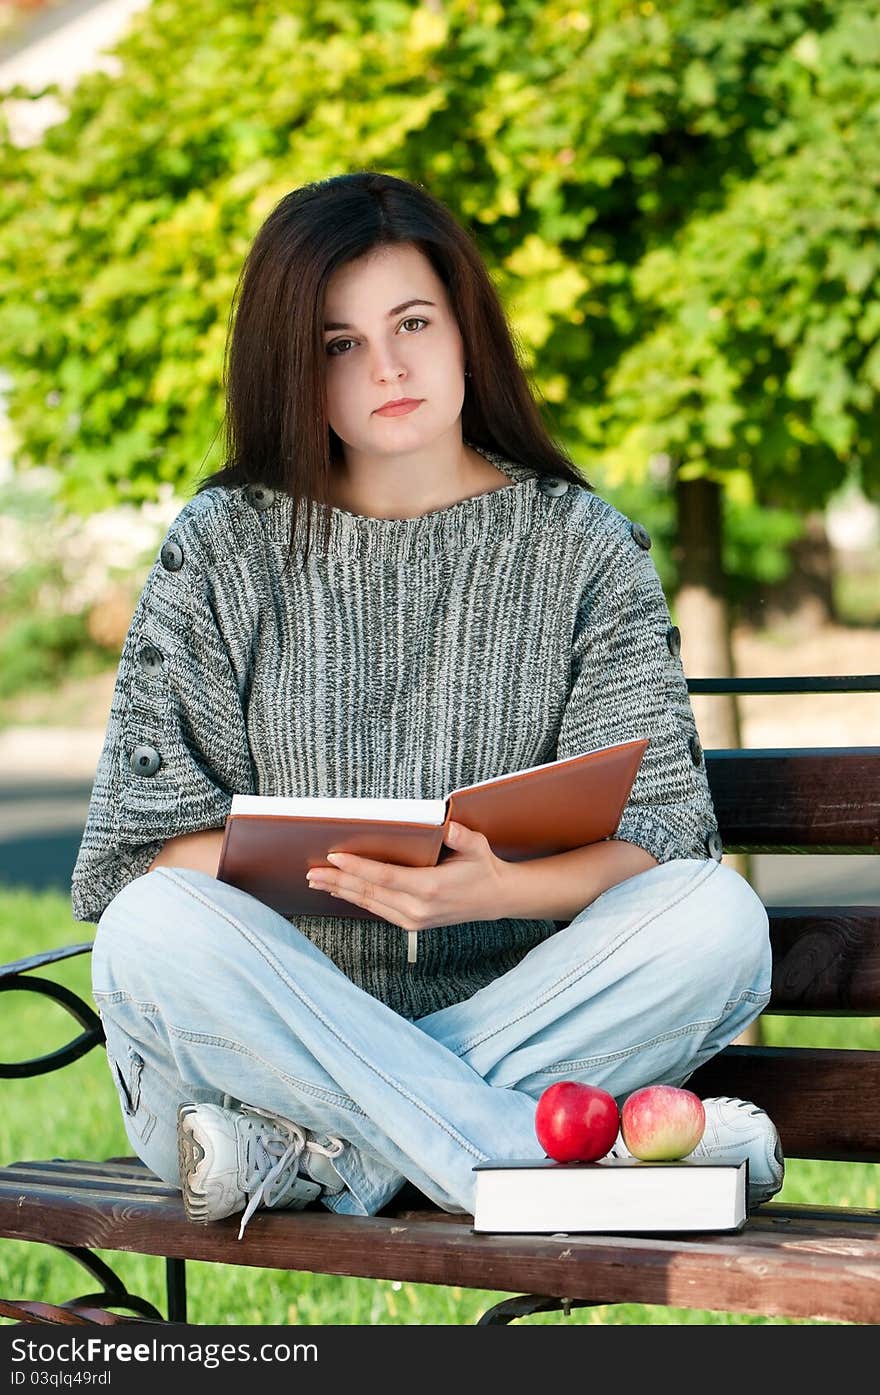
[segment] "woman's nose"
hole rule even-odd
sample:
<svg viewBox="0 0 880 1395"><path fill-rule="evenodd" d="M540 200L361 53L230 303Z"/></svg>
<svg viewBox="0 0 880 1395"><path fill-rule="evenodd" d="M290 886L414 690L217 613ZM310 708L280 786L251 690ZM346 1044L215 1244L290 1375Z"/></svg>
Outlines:
<svg viewBox="0 0 880 1395"><path fill-rule="evenodd" d="M388 352L377 354L374 360L373 367L374 378L378 381L386 381L396 379L406 372L405 365L399 355Z"/></svg>

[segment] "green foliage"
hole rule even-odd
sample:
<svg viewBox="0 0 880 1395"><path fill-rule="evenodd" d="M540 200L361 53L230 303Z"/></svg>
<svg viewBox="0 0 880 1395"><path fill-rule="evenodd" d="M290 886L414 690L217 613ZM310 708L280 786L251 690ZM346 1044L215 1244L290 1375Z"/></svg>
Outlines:
<svg viewBox="0 0 880 1395"><path fill-rule="evenodd" d="M771 586L785 580L791 572L790 544L803 534L803 519L798 513L783 508L757 507L753 504L741 502L737 490L731 489L725 501L723 524L722 556L727 598L734 620L755 596L757 587ZM627 516L640 521L652 537L652 555L675 618L674 595L677 571L675 558L677 522L673 494L665 477L644 482L628 479L609 486L603 481L600 493ZM853 623L859 623L866 612L865 605L850 605L845 585L841 585L842 602L839 613L845 619L851 615Z"/></svg>
<svg viewBox="0 0 880 1395"><path fill-rule="evenodd" d="M33 613L23 615L0 633L0 700L21 692L53 688L65 678L75 678L99 672L106 667L107 653L91 642L81 615Z"/></svg>
<svg viewBox="0 0 880 1395"><path fill-rule="evenodd" d="M792 510L781 508L760 508L740 503L728 496L726 501L723 531L722 558L726 589L726 599L736 618L755 596L757 587L771 587L787 579L792 569L789 546L803 534L803 518Z"/></svg>
<svg viewBox="0 0 880 1395"><path fill-rule="evenodd" d="M471 1325L493 1304L510 1295L492 1291L187 1263L190 1323L248 1325ZM131 1154L104 1054L96 1050L57 1073L33 1079L3 1080L0 1116L0 1166L25 1158L104 1158ZM37 894L0 886L0 964L41 950L92 940L95 927L72 921L68 899L57 892ZM60 1303L89 1289L89 1279L69 1258L49 1247L0 1239L0 1294ZM782 1201L872 1207L879 1205L875 1165L810 1162L794 1158L788 1162ZM815 1322L630 1304L622 1304L530 1317L522 1325L823 1325ZM7 995L4 1020L13 1024L14 1046L7 1057L22 1059L61 1047L75 1031L71 1019L57 1006L34 994ZM763 1018L767 1044L841 1047L877 1047L877 1028L872 1020ZM164 1265L159 1258L99 1250L99 1254L133 1291L165 1311ZM82 956L51 967L45 974L90 1001L90 957Z"/></svg>
<svg viewBox="0 0 880 1395"><path fill-rule="evenodd" d="M850 624L880 629L880 563L871 567L839 573L833 579L834 601L837 612Z"/></svg>
<svg viewBox="0 0 880 1395"><path fill-rule="evenodd" d="M65 582L61 568L55 559L38 559L16 569L0 590L0 700L21 692L50 688L66 677L76 677L94 673L107 666L108 653L90 638L84 615L65 612L61 604Z"/></svg>
<svg viewBox="0 0 880 1395"><path fill-rule="evenodd" d="M219 465L222 350L234 284L250 242L271 208L291 187L344 170L371 166L423 182L471 228L501 290L552 427L603 485L644 482L651 452L667 450L688 474L713 473L733 498L799 510L820 506L848 475L880 498L880 301L877 296L876 204L880 171L880 7L877 0L752 0L748 5L700 1L448 0L439 8L413 0L317 0L292 6L280 0L153 0L118 48L121 75L91 74L75 90L67 116L32 149L17 149L0 125L0 362L14 379L10 405L21 464L44 463L61 470L64 502L86 510L153 497L159 480L185 491L198 472Z"/></svg>
<svg viewBox="0 0 880 1395"><path fill-rule="evenodd" d="M36 540L51 537L56 514L50 494L35 490L16 490L4 484L0 489L0 513L9 532L7 543L0 561L0 702L19 694L56 688L63 679L82 677L102 671L116 655L94 640L89 632L86 612L68 605L69 580L56 545L36 547ZM22 539L26 541L24 561L18 554Z"/></svg>

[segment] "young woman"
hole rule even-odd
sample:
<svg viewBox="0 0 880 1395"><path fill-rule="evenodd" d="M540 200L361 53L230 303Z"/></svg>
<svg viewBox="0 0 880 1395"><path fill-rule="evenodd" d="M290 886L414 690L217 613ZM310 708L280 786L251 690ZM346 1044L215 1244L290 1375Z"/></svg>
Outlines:
<svg viewBox="0 0 880 1395"><path fill-rule="evenodd" d="M97 923L92 978L129 1141L148 1168L181 1186L188 1217L202 1222L262 1206L301 1207L315 1200L340 1213L375 1214L408 1181L449 1212L472 1210L474 1164L489 1157L543 1156L533 1128L536 1098L555 1080L584 1079L622 1098L647 1082L680 1083L745 1029L769 1000L768 915L749 884L725 864L679 650L645 530L602 499L547 435L497 295L473 239L421 186L369 170L309 184L283 198L259 231L243 269L227 362L227 462L181 509L146 580L125 643L72 888L73 916ZM499 860L482 834L454 825L447 858L431 869L405 868L346 855L311 879L340 898L338 916L289 919L215 876L231 794L438 798L448 789L627 739L651 741L613 839L521 864ZM753 1200L774 1194L783 1178L774 1125L755 1106L723 1098L709 1103L703 1151L750 1156ZM407 963L407 931L420 935L416 964ZM346 901L374 914L346 917Z"/></svg>

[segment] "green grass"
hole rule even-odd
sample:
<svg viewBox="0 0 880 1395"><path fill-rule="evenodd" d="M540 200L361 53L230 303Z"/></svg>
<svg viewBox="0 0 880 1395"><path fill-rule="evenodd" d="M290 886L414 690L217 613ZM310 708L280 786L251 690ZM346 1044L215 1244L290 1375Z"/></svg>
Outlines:
<svg viewBox="0 0 880 1395"><path fill-rule="evenodd" d="M489 1306L510 1295L498 1292L192 1263L188 1263L188 1321L198 1324L249 1325L472 1325ZM95 1050L60 1073L30 1080L0 1082L0 1166L20 1159L62 1157L100 1158L131 1154L103 1052ZM67 898L55 893L37 895L0 887L0 964L55 946L91 940L94 927L73 922ZM0 1239L0 1296L61 1302L94 1289L94 1281L76 1263L50 1247ZM788 1163L785 1187L777 1200L878 1207L878 1169L872 1165L823 1163L794 1159ZM4 997L2 1058L24 1059L60 1046L75 1033L71 1018L59 1007L36 995L18 993ZM828 1325L653 1306L624 1304L530 1317L527 1325L581 1324L620 1325ZM764 1040L772 1045L801 1044L841 1047L880 1047L880 1033L873 1019L795 1019L764 1017ZM164 1263L158 1258L98 1251L129 1287L165 1312ZM91 1001L88 954L43 972Z"/></svg>

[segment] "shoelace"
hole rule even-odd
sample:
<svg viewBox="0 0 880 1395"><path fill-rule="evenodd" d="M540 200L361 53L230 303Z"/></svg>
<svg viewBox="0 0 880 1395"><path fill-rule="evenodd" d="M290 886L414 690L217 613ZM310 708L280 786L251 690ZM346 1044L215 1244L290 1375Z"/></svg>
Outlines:
<svg viewBox="0 0 880 1395"><path fill-rule="evenodd" d="M246 1114L265 1119L289 1138L287 1142L270 1132L260 1132L248 1136L248 1175L245 1189L249 1194L249 1200L242 1217L238 1238L242 1238L248 1222L260 1204L271 1206L275 1185L287 1167L294 1163L298 1175L300 1158L306 1149L334 1158L343 1150L343 1141L331 1136L329 1147L307 1139L304 1130L295 1123L269 1111L246 1105L240 1105L241 1111ZM273 1157L275 1161L266 1173L264 1170Z"/></svg>

